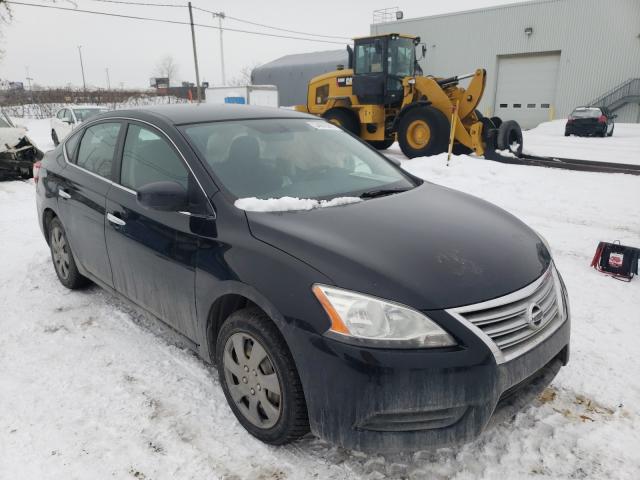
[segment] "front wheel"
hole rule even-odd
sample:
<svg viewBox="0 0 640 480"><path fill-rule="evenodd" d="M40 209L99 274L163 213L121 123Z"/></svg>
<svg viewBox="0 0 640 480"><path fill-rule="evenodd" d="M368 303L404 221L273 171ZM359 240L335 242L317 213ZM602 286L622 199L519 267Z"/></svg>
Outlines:
<svg viewBox="0 0 640 480"><path fill-rule="evenodd" d="M435 108L430 106L423 106L413 108L404 114L400 120L398 128L398 139L402 152L409 158L434 155L446 152L449 138L449 121L443 113Z"/></svg>
<svg viewBox="0 0 640 480"><path fill-rule="evenodd" d="M248 308L233 313L221 328L216 344L216 362L220 380L225 396L234 414L245 429L251 434L265 443L279 445L291 442L305 435L309 430L308 415L301 382L292 357L286 344L280 333L268 316L258 309Z"/></svg>

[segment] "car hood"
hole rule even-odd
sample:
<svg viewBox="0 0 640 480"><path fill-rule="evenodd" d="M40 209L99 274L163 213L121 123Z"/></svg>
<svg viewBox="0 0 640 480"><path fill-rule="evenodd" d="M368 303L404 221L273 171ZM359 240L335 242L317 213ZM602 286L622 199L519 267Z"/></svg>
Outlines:
<svg viewBox="0 0 640 480"><path fill-rule="evenodd" d="M4 128L0 128L0 151L4 151L11 150L17 147L20 143L26 136L26 131L24 128L12 127L6 127Z"/></svg>
<svg viewBox="0 0 640 480"><path fill-rule="evenodd" d="M276 213L246 212L252 234L257 238L309 264L333 280L336 286L396 301L422 310L443 309L476 303L508 294L531 283L546 271L551 261L550 254L537 234L514 216L483 200L454 190L428 183L423 184L409 191L342 206L305 211Z"/></svg>

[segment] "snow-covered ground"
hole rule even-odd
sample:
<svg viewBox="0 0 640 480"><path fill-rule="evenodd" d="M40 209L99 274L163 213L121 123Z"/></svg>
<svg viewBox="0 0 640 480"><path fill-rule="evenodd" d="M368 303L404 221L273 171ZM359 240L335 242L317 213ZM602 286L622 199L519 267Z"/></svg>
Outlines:
<svg viewBox="0 0 640 480"><path fill-rule="evenodd" d="M0 427L0 478L293 479L409 478L414 479L539 478L640 479L640 381L640 279L624 284L588 268L598 240L616 240L640 246L640 176L588 173L506 165L463 156L455 157L448 168L442 156L403 161L404 168L429 180L488 199L523 219L547 237L568 287L572 310L572 359L539 400L503 424L491 427L478 440L460 447L393 456L369 455L346 451L310 437L289 446L274 448L260 443L242 429L227 406L215 372L189 352L174 345L163 328L144 319L119 300L96 287L80 292L68 291L57 282L46 245L37 226L33 183L16 181L0 183Z"/></svg>
<svg viewBox="0 0 640 480"><path fill-rule="evenodd" d="M612 137L564 137L564 131L567 119L562 119L543 123L533 129L523 132L524 153L540 156L551 156L566 158L640 165L640 124L617 123Z"/></svg>

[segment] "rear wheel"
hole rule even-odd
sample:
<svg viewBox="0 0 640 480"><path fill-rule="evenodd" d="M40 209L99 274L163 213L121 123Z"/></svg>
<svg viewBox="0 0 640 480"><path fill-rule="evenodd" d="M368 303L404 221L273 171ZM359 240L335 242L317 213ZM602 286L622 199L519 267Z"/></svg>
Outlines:
<svg viewBox="0 0 640 480"><path fill-rule="evenodd" d="M399 123L398 130L398 139L402 152L409 158L435 155L447 151L449 132L449 122L445 115L440 111L430 106L424 106L422 107L415 107L403 115Z"/></svg>
<svg viewBox="0 0 640 480"><path fill-rule="evenodd" d="M374 140L368 141L370 145L378 150L385 150L389 148L394 142L396 140L393 138L389 138L391 139L387 139L379 141Z"/></svg>
<svg viewBox="0 0 640 480"><path fill-rule="evenodd" d="M66 287L70 289L77 289L85 286L91 282L78 271L64 228L58 218L52 218L49 228L49 243L53 262L56 273L61 283Z"/></svg>
<svg viewBox="0 0 640 480"><path fill-rule="evenodd" d="M497 142L498 149L507 150L519 157L522 155L523 141L522 131L519 125L516 121L510 120L502 123L498 129Z"/></svg>
<svg viewBox="0 0 640 480"><path fill-rule="evenodd" d="M248 308L234 313L222 326L216 343L216 362L220 380L226 398L237 419L249 433L266 443L277 445L288 443L301 437L309 431L308 415L301 382L292 357L284 340L276 327L265 313L258 309Z"/></svg>
<svg viewBox="0 0 640 480"><path fill-rule="evenodd" d="M326 112L323 116L326 120L335 125L340 126L354 135L359 136L360 134L360 123L356 114L349 110L341 108L335 108Z"/></svg>
<svg viewBox="0 0 640 480"><path fill-rule="evenodd" d="M55 146L58 146L59 144L59 140L57 134L55 130L52 130L51 135L52 140Z"/></svg>

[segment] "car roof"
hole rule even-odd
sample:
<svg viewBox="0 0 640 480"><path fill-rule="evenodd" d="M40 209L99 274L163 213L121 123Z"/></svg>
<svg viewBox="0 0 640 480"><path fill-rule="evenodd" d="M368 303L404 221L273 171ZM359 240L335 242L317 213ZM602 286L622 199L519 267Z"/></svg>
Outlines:
<svg viewBox="0 0 640 480"><path fill-rule="evenodd" d="M318 118L311 115L287 109L236 104L202 104L182 104L147 106L135 109L113 111L100 115L100 118L107 118L111 116L128 116L135 118L161 117L166 122L176 125L229 120L275 118Z"/></svg>

